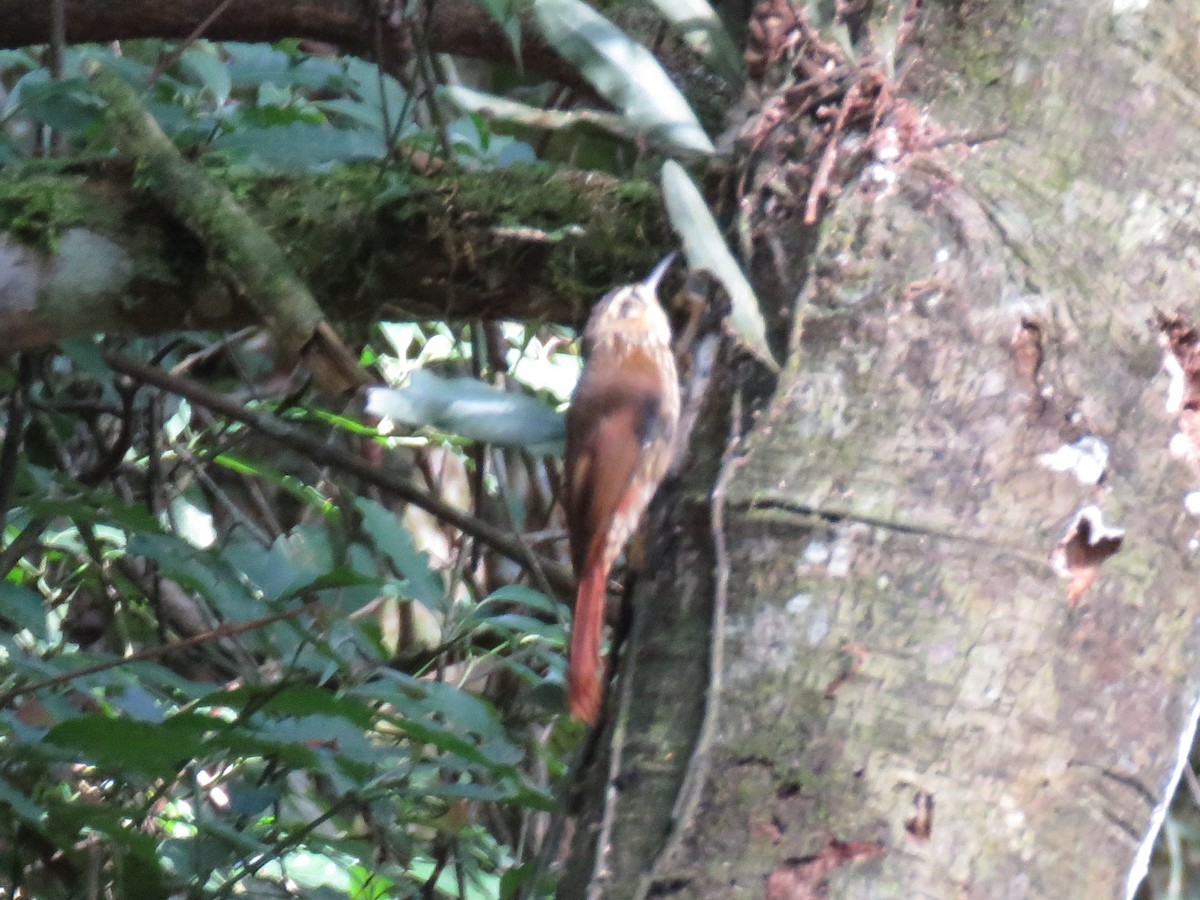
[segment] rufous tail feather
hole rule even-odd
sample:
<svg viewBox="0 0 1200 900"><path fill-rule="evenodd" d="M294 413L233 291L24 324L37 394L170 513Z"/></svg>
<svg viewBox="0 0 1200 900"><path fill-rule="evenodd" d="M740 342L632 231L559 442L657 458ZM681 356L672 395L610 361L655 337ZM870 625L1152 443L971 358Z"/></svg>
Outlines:
<svg viewBox="0 0 1200 900"><path fill-rule="evenodd" d="M570 712L573 718L590 725L595 723L599 715L602 696L600 665L600 646L604 617L607 577L607 568L596 561L589 561L580 580L574 611L569 654L568 698Z"/></svg>

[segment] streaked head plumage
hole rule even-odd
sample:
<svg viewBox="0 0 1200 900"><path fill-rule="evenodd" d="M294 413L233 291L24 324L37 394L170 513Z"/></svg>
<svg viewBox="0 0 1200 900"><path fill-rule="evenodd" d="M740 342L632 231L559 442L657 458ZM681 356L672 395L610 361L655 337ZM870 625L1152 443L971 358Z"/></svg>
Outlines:
<svg viewBox="0 0 1200 900"><path fill-rule="evenodd" d="M669 344L671 340L670 322L657 296L657 287L675 259L676 253L672 252L657 264L650 274L643 281L613 289L601 299L591 313L584 334L585 340L592 344L609 342L615 340Z"/></svg>

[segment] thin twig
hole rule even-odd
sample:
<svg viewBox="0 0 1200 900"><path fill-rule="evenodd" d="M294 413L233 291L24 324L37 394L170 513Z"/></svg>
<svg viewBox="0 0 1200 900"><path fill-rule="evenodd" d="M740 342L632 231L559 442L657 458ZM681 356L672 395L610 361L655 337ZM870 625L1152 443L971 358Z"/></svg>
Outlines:
<svg viewBox="0 0 1200 900"><path fill-rule="evenodd" d="M94 664L25 685L0 694L0 709L7 708L17 697L136 662L146 661L225 638L235 636L283 621L293 619L309 612L315 612L323 603L319 599L310 601L292 609L252 620L224 624L208 631L169 643L152 646L126 656Z"/></svg>
<svg viewBox="0 0 1200 900"><path fill-rule="evenodd" d="M235 0L222 0L172 52L161 58L147 80L147 87L153 86L164 73L168 69L178 61L190 46L194 44L232 4Z"/></svg>

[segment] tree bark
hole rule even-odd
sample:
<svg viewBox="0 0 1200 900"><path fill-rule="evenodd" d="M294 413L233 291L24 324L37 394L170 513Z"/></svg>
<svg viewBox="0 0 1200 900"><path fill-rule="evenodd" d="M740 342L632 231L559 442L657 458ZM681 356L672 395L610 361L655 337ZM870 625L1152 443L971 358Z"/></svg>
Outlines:
<svg viewBox="0 0 1200 900"><path fill-rule="evenodd" d="M590 880L594 896L925 898L1131 897L1191 745L1200 699L1200 620L1194 615L1197 521L1182 504L1200 477L1167 449L1177 427L1151 317L1182 305L1195 317L1199 119L1195 59L1171 42L1200 28L1200 10L1164 2L1100 6L1085 0L1031 4L976 3L926 9L919 77L925 118L949 134L985 131L1007 117L1008 135L971 148L959 142L867 168L820 223L815 254L779 228L804 287L759 271L759 286L776 282L798 322L784 374L709 504L700 473L686 480L653 577L637 594L646 619L626 673L608 811L583 828L564 897ZM1124 542L1073 607L1050 559L1081 508L1091 503L1125 531ZM1090 435L1110 450L1101 484L1059 469L1054 452ZM717 622L706 699L698 686L696 620ZM696 457L712 460L718 443L702 437ZM698 797L676 799L689 769ZM1038 333L1043 364L1030 365ZM706 701L711 723L699 739Z"/></svg>

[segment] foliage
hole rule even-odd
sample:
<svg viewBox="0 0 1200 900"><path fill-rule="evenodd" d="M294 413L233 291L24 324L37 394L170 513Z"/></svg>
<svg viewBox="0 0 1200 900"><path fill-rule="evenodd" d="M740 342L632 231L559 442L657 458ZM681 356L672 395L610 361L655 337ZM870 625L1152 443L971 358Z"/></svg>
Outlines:
<svg viewBox="0 0 1200 900"><path fill-rule="evenodd" d="M487 570L460 570L439 526L410 512L401 528L397 508L281 449L178 398L113 384L83 345L23 383L6 372L14 397L26 394L31 414L5 533L10 547L32 534L42 549L25 555L0 583L0 649L6 661L0 727L0 803L10 811L0 838L2 869L40 897L71 896L69 886L100 858L113 896L165 896L186 887L208 897L290 883L323 896L407 896L429 884L451 895L498 897L500 877L518 862L515 838L478 811L493 806L508 824L553 806L544 778L565 766L559 745L537 739L560 710L564 610L540 591L512 586L486 592ZM419 461L465 474L463 453L437 435L385 438L378 430L297 407L287 412L294 426L393 451L404 446ZM409 332L412 360L378 352L377 361L394 373L421 361L450 360L464 352L443 327L391 326ZM210 352L198 335L158 348L164 363L189 368ZM239 341L220 348L231 363L252 375L266 363ZM475 693L484 681L504 682L503 692ZM278 400L251 405L283 414ZM432 546L452 556L431 561ZM107 471L88 470L102 457Z"/></svg>

